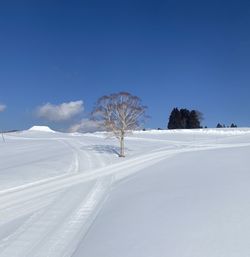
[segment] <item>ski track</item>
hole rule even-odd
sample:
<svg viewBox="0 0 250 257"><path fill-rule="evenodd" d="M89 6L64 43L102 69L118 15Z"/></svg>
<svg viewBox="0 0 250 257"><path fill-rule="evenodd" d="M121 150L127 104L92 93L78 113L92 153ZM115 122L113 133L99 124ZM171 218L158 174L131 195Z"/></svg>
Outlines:
<svg viewBox="0 0 250 257"><path fill-rule="evenodd" d="M95 169L106 166L107 164L107 162L105 162L104 157L94 151L92 151L91 156L89 152L90 151L84 150L84 151L89 157L89 161L90 159L92 160L91 163L91 168L92 170ZM82 141L78 141L78 143L81 149L84 147L88 147L90 145L92 144L86 144L85 142L85 145Z"/></svg>
<svg viewBox="0 0 250 257"><path fill-rule="evenodd" d="M136 170L140 170L140 166L150 165L148 164L153 160L160 160L168 157L174 155L187 152L193 151L197 151L227 148L248 146L250 144L239 144L235 145L224 145L193 147L181 149L166 150L162 150L158 152L155 152L126 160L123 160L122 162L110 165L106 167L96 169L90 173L81 173L61 176L56 178L47 179L43 181L39 182L31 183L27 185L0 191L0 203L3 209L17 204L21 202L39 198L44 195L59 191L74 185L90 181L113 174L118 175L129 173L128 169L136 168Z"/></svg>
<svg viewBox="0 0 250 257"><path fill-rule="evenodd" d="M6 224L7 223L11 221L27 215L29 215L42 209L46 207L57 197L59 193L57 192L45 196L38 199L24 200L17 203L6 208L1 207L0 214L1 219L0 220L0 225ZM0 244L1 246L1 241Z"/></svg>
<svg viewBox="0 0 250 257"><path fill-rule="evenodd" d="M97 215L109 193L112 183L128 176L143 169L143 168L175 155L187 152L208 150L225 148L249 146L249 144L217 144L183 145L175 145L172 149L168 146L160 148L158 150L103 167L109 158L105 159L97 153L89 153L81 147L89 145L71 138L57 138L56 140L61 142L71 149L73 156L72 163L68 170L68 174L54 178L48 179L6 190L0 192L1 217L0 224L30 214L24 223L11 234L0 241L0 257L70 257L74 252L78 244L87 232Z"/></svg>
<svg viewBox="0 0 250 257"><path fill-rule="evenodd" d="M72 152L73 156L73 160L70 167L69 168L67 173L77 173L79 171L80 167L80 163L79 154L78 150L71 145L68 141L64 140L57 140L67 146Z"/></svg>
<svg viewBox="0 0 250 257"><path fill-rule="evenodd" d="M78 172L90 170L93 168L93 161L90 155L87 151L83 151L80 146L82 145L77 140L73 139L68 140L67 138L67 140L63 140L65 144L66 144L74 151L78 158Z"/></svg>
<svg viewBox="0 0 250 257"><path fill-rule="evenodd" d="M106 197L112 181L112 177L108 177L97 181L92 189L89 193L84 201L78 206L57 230L53 233L39 249L39 252L37 249L29 256L42 257L46 256L49 257L70 257L73 253L78 244L82 238L87 232L98 213L102 204ZM40 254L35 254L38 252Z"/></svg>
<svg viewBox="0 0 250 257"><path fill-rule="evenodd" d="M2 206L1 221L5 224L7 220L16 218L20 215L26 214L37 209L43 208L33 213L16 231L5 238L0 243L0 257L6 256L17 257L23 256L27 257L62 256L71 256L77 246L79 240L84 236L98 212L103 201L106 197L112 181L112 176L97 179L96 183L90 182L91 187L84 185L79 185L64 189L64 191L49 201L47 193L37 198L39 204L34 208L34 202L36 202L36 198L29 199L24 200L7 207ZM81 159L79 155L84 154L84 158L88 163L88 170L93 168L93 163L86 151L80 152L75 145L64 140L58 140L71 149L73 154L73 160L68 172L74 174L79 172ZM99 167L104 165L103 160L99 157L95 159L95 167ZM16 215L9 216L14 211L20 208L21 204L24 211ZM38 186L40 182L34 184ZM3 219L4 215L8 219L4 219ZM29 204L32 208L29 209Z"/></svg>
<svg viewBox="0 0 250 257"><path fill-rule="evenodd" d="M87 231L97 214L103 201L106 197L112 181L112 176L99 179L93 186L85 187L79 185L66 190L56 198L50 206L33 215L12 235L1 242L0 249L0 257L18 257L22 256L29 257L52 257L71 256L78 243Z"/></svg>

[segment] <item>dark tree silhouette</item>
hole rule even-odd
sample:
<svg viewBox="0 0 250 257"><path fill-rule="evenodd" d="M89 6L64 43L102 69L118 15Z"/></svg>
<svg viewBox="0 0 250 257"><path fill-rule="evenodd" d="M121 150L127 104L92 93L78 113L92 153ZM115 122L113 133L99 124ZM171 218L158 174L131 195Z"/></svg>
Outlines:
<svg viewBox="0 0 250 257"><path fill-rule="evenodd" d="M187 109L182 109L174 108L169 116L168 129L189 129L200 128L201 126L201 120L203 119L202 114L201 112L194 110L190 111Z"/></svg>
<svg viewBox="0 0 250 257"><path fill-rule="evenodd" d="M233 123L232 123L230 127L233 128L237 128L237 125Z"/></svg>
<svg viewBox="0 0 250 257"><path fill-rule="evenodd" d="M168 125L168 129L176 129L181 127L181 114L178 108L174 108L171 113L169 119Z"/></svg>
<svg viewBox="0 0 250 257"><path fill-rule="evenodd" d="M189 127L190 111L186 109L185 109L180 109L181 119L181 129L187 129L191 127Z"/></svg>
<svg viewBox="0 0 250 257"><path fill-rule="evenodd" d="M188 128L192 129L196 128L200 128L200 126L201 126L198 112L197 112L193 110L190 113L188 123Z"/></svg>

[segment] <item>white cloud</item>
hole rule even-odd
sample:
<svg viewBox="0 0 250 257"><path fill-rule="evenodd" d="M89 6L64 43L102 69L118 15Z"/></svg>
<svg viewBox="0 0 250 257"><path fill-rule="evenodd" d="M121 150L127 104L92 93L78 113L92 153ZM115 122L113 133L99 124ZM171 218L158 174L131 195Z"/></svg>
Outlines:
<svg viewBox="0 0 250 257"><path fill-rule="evenodd" d="M81 101L72 101L67 103L63 103L58 105L52 105L54 104L46 103L45 105L38 107L37 111L36 113L38 117L46 119L50 121L63 121L71 119L74 116L82 112L84 108L83 107L83 101L79 100Z"/></svg>
<svg viewBox="0 0 250 257"><path fill-rule="evenodd" d="M0 112L6 111L5 110L7 106L3 104L0 104Z"/></svg>
<svg viewBox="0 0 250 257"><path fill-rule="evenodd" d="M82 119L79 123L72 125L69 130L71 132L91 132L100 131L100 124L96 121L91 120L87 119Z"/></svg>

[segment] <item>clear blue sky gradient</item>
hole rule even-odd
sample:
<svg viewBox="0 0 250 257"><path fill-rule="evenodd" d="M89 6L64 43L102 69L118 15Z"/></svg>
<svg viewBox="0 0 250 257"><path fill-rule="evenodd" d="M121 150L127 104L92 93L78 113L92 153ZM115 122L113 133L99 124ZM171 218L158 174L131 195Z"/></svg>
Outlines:
<svg viewBox="0 0 250 257"><path fill-rule="evenodd" d="M85 108L83 116L87 116L98 97L115 92L128 91L140 97L149 108L148 113L151 117L146 126L151 128L166 127L169 114L173 107L182 107L200 110L204 115L203 125L214 127L219 122L227 124L234 122L241 126L250 126L250 2L239 0L203 0L171 0L159 1L155 0L129 1L110 0L68 1L11 1L0 1L0 102L7 105L6 111L0 114L0 129L23 129L35 124L47 124L34 117L34 110L37 106L48 102L56 104L73 100L83 100ZM74 121L49 125L56 128L64 128L82 117L78 116Z"/></svg>

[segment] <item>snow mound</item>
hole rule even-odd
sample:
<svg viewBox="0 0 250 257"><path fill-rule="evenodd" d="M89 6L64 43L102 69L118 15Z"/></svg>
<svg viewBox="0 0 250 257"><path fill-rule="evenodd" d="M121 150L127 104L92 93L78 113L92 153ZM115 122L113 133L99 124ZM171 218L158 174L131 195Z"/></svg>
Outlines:
<svg viewBox="0 0 250 257"><path fill-rule="evenodd" d="M44 132L48 132L55 133L55 131L51 129L47 126L35 126L31 127L28 131L35 131Z"/></svg>

